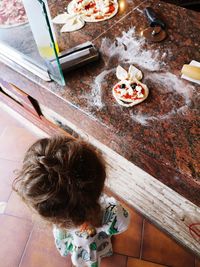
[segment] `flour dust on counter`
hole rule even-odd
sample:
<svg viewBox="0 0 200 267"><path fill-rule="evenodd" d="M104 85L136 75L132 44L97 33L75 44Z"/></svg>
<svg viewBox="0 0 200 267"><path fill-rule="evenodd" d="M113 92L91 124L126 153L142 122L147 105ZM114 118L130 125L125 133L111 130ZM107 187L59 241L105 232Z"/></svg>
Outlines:
<svg viewBox="0 0 200 267"><path fill-rule="evenodd" d="M87 100L98 108L100 109L104 107L105 105L102 98L103 98L103 88L102 88L105 83L106 85L106 78L109 74L113 73L114 74L116 70L116 68L112 68L112 69L102 71L102 72L95 77L94 81L91 86L91 97L87 96L89 95L86 96Z"/></svg>
<svg viewBox="0 0 200 267"><path fill-rule="evenodd" d="M193 94L194 87L190 84L186 82L183 81L175 75L169 72L165 72L167 73L152 73L146 76L146 79L152 80L155 83L160 85L157 88L163 91L163 87L166 93L171 92L177 93L178 94L182 96L185 100L185 104L189 105L191 101L191 98Z"/></svg>
<svg viewBox="0 0 200 267"><path fill-rule="evenodd" d="M140 123L141 125L146 126L150 125L152 122L156 121L160 121L172 119L173 116L177 114L181 114L182 115L187 112L188 108L188 107L186 104L185 106L181 106L181 107L177 109L173 109L169 112L163 115L154 115L144 114L140 112L137 112L136 115L132 109L129 114L130 114L131 119L135 121L136 122Z"/></svg>
<svg viewBox="0 0 200 267"><path fill-rule="evenodd" d="M144 48L145 42L146 44L145 38L136 36L135 27L131 27L126 33L124 30L121 37L116 37L116 39L113 43L110 39L106 37L102 39L100 51L109 58L116 56L118 56L119 62L131 64L137 64L140 68L144 68L149 71L159 71L165 66L165 62L163 60L159 60L163 57L158 49L154 50L148 50ZM166 51L166 55L167 53L170 51Z"/></svg>
<svg viewBox="0 0 200 267"><path fill-rule="evenodd" d="M146 126L154 121L159 121L173 119L173 116L178 115L182 116L186 114L189 109L194 92L195 88L190 84L182 80L175 75L169 72L163 73L150 73L145 76L146 83L152 82L156 86L152 90L156 91L156 94L163 95L163 99L158 103L162 105L168 105L168 111L160 115L160 109L156 110L154 106L148 110L148 114L144 114L140 111L136 112L133 110L130 111L130 117L135 121L145 126ZM182 98L181 105L175 101L177 95ZM166 104L166 99L168 100Z"/></svg>

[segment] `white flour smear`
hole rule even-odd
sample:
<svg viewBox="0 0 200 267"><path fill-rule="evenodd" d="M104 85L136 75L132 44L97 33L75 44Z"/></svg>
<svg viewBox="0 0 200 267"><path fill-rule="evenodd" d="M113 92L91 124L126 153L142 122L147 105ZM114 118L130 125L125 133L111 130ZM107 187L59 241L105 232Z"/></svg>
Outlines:
<svg viewBox="0 0 200 267"><path fill-rule="evenodd" d="M146 80L147 85L148 84L148 80L151 80L154 84L158 84L157 89L167 94L168 93L174 92L174 94L178 94L182 96L185 102L183 106L177 108L173 106L172 110L163 115L153 115L149 114L150 115L144 115L140 113L138 114L133 114L133 111L130 111L130 115L133 120L143 125L147 126L150 122L158 120L159 121L169 119L174 115L176 114L180 114L184 115L187 113L189 105L190 105L192 96L193 94L194 88L191 84L187 84L175 75L171 73L167 72L168 73L152 73L145 76ZM152 112L155 114L155 110Z"/></svg>
<svg viewBox="0 0 200 267"><path fill-rule="evenodd" d="M138 38L135 33L135 27L131 28L130 28L128 32L123 32L121 37L117 37L115 42L113 42L108 38L103 38L102 41L100 51L104 54L109 57L118 56L120 62L125 63L132 64L136 64L145 69L152 71L160 70L163 65L166 65L158 59L161 57L159 50L147 50L143 47L145 43L145 39L140 37Z"/></svg>
<svg viewBox="0 0 200 267"><path fill-rule="evenodd" d="M180 107L177 109L173 109L169 112L164 115L153 115L133 114L133 112L131 109L130 113L130 117L135 121L145 126L148 126L149 123L153 121L158 121L167 120L171 117L176 114L180 114L180 112L183 116L187 111L189 106L185 105L181 107Z"/></svg>
<svg viewBox="0 0 200 267"><path fill-rule="evenodd" d="M149 124L149 120L153 120L151 119L155 117L141 114L133 114L133 110L130 110L129 114L130 113L131 120L132 119L137 122L145 126L147 126Z"/></svg>
<svg viewBox="0 0 200 267"><path fill-rule="evenodd" d="M175 75L171 73L167 72L168 73L152 73L145 76L145 78L153 81L153 83L158 84L160 84L160 86L156 88L160 88L160 90L163 90L163 87L166 92L166 93L171 92L175 92L183 96L185 100L185 102L188 106L190 104L190 100L192 96L194 88L194 87L189 84L187 84L182 80Z"/></svg>
<svg viewBox="0 0 200 267"><path fill-rule="evenodd" d="M117 69L113 68L109 70L105 70L98 75L95 79L94 82L91 87L92 87L91 94L91 98L88 99L92 104L99 108L101 108L105 105L102 100L102 85L107 82L106 81L105 77L109 74L113 72ZM109 89L107 86L106 87L106 89Z"/></svg>

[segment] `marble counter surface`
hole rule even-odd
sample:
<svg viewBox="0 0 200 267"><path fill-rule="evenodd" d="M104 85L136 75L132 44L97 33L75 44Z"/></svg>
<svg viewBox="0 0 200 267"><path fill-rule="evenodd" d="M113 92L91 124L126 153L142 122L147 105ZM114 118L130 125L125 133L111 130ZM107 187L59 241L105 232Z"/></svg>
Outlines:
<svg viewBox="0 0 200 267"><path fill-rule="evenodd" d="M200 179L199 172L200 154L199 131L200 127L199 112L200 101L199 85L181 79L180 71L183 65L193 60L200 61L200 13L188 10L158 1L141 1L127 0L119 14L112 19L101 23L88 23L80 32L68 34L60 43L62 50L89 39L97 46L101 54L100 60L70 73L66 74L67 85L62 87L53 82L46 83L21 69L20 72L26 77L19 80L19 75L8 69L2 77L7 79L26 91L41 102L73 123L89 134L150 174L194 203L200 206ZM118 105L112 95L112 87L117 81L115 71L118 64L127 69L131 63L141 69L144 75L142 82L149 86L150 94L146 101L131 108L125 108ZM167 24L168 38L160 43L150 43L141 36L141 31L148 26L147 20L143 14L143 8L151 6ZM60 14L63 10L59 4L63 2L51 0L52 6L56 1ZM50 10L56 15L55 9Z"/></svg>

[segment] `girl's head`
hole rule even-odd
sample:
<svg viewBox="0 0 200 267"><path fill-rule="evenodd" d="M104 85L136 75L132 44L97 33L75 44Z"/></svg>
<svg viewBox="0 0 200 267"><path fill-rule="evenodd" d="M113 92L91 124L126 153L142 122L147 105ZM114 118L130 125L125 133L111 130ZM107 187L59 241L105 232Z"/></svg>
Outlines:
<svg viewBox="0 0 200 267"><path fill-rule="evenodd" d="M14 188L26 203L40 214L45 219L62 227L77 226L85 222L89 222L95 226L99 226L101 209L98 201L103 188L106 175L104 163L100 155L96 152L94 148L82 141L72 138L60 136L61 137L46 138L39 140L32 145L26 153L23 163L23 166L19 174L14 183Z"/></svg>

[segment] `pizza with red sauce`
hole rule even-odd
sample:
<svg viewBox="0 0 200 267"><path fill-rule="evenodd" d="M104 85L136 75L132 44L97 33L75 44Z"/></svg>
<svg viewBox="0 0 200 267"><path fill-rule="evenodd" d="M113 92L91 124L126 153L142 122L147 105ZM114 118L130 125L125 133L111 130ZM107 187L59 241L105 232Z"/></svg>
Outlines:
<svg viewBox="0 0 200 267"><path fill-rule="evenodd" d="M113 89L113 95L117 102L121 105L126 107L130 107L132 106L140 103L146 99L148 95L148 89L146 85L142 83L135 79L136 80L125 80L121 81L114 86Z"/></svg>
<svg viewBox="0 0 200 267"><path fill-rule="evenodd" d="M69 14L77 14L81 15L83 19L87 22L94 22L103 21L112 18L118 11L118 4L117 0L74 0L69 3L69 4L67 8Z"/></svg>
<svg viewBox="0 0 200 267"><path fill-rule="evenodd" d="M21 0L0 0L0 26L1 28L5 28L9 27L18 26L27 22L28 20L25 11L24 7Z"/></svg>

